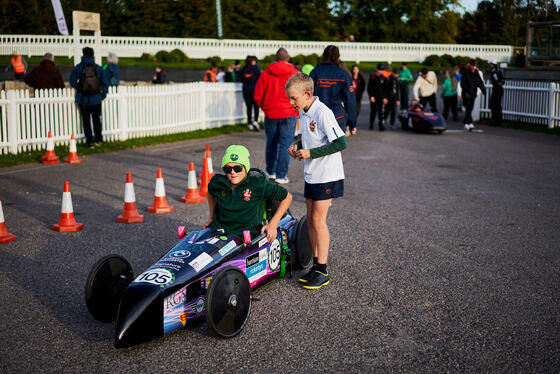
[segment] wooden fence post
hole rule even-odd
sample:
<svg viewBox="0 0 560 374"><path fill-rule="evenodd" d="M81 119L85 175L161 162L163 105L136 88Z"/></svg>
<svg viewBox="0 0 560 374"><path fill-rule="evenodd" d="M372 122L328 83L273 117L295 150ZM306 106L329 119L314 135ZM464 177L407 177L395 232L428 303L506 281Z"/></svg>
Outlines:
<svg viewBox="0 0 560 374"><path fill-rule="evenodd" d="M8 134L9 152L13 154L18 154L18 136L19 120L17 102L18 95L16 90L7 90L8 109Z"/></svg>
<svg viewBox="0 0 560 374"><path fill-rule="evenodd" d="M548 91L549 96L548 115L548 128L550 129L554 127L554 122L553 120L556 109L556 101L554 100L555 96L556 87L556 83L552 82L551 81L549 88L549 93Z"/></svg>
<svg viewBox="0 0 560 374"><path fill-rule="evenodd" d="M119 138L122 142L128 139L128 107L127 98L128 86L118 86L117 100L118 120L119 134Z"/></svg>

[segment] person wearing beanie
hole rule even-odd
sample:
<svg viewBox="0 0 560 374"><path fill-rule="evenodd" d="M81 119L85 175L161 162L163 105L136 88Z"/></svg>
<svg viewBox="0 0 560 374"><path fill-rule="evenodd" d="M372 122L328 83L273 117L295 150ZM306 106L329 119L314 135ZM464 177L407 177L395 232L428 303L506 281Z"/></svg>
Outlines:
<svg viewBox="0 0 560 374"><path fill-rule="evenodd" d="M227 233L231 233L243 237L243 230L249 230L253 238L265 232L269 242L276 239L278 223L291 204L292 196L285 188L269 181L259 169L251 169L250 154L247 148L241 145L230 145L223 156L221 166L224 174L214 174L208 185L209 219L204 223L203 228L223 229ZM267 222L263 222L265 200L276 200L281 202L272 218ZM253 170L254 174L248 175Z"/></svg>

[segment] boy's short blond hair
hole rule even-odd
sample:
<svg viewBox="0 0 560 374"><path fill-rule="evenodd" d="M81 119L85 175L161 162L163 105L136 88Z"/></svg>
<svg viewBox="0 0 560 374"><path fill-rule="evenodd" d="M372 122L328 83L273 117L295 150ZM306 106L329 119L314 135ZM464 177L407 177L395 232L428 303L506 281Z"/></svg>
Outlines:
<svg viewBox="0 0 560 374"><path fill-rule="evenodd" d="M314 84L312 78L305 74L300 72L292 76L287 82L285 86L285 90L294 88L300 90L301 93L310 92L313 96L314 88Z"/></svg>

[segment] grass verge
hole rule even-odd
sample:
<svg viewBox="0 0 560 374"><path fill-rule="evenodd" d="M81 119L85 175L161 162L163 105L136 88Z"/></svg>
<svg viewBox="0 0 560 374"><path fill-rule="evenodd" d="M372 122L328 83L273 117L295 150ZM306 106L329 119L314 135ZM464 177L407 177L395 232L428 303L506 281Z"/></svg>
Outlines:
<svg viewBox="0 0 560 374"><path fill-rule="evenodd" d="M556 127L551 129L543 125L525 123L523 122L507 121L503 121L500 127L518 130L541 133L551 135L560 135L560 127ZM493 121L490 119L484 119L479 121L480 124L493 126Z"/></svg>
<svg viewBox="0 0 560 374"><path fill-rule="evenodd" d="M92 154L103 153L131 149L153 145L162 144L194 139L207 138L227 134L249 131L246 124L237 124L202 130L197 130L189 132L159 136L148 137L129 139L125 141L106 142L102 145L91 149L84 144L78 144L77 149L79 157ZM12 155L14 154L0 155L0 168L13 166L30 163L39 163L41 158L45 154L45 150L39 150ZM62 160L68 156L68 146L55 146L55 152Z"/></svg>

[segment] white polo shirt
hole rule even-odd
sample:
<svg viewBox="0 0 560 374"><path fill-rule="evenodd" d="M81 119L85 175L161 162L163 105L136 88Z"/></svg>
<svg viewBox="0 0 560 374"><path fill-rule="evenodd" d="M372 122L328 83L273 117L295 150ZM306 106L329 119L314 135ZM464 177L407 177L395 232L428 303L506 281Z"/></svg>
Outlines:
<svg viewBox="0 0 560 374"><path fill-rule="evenodd" d="M304 110L300 110L300 126L302 137L302 145L303 149L313 149L328 144L345 135L338 124L332 111L314 95L314 101L306 113ZM314 184L331 182L340 180L345 178L344 173L341 152L337 152L332 154L314 159L309 158L304 160L304 178L307 183Z"/></svg>

